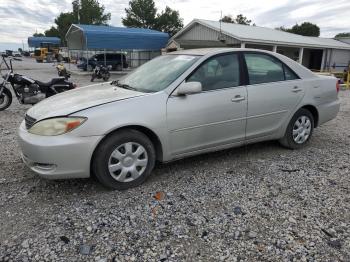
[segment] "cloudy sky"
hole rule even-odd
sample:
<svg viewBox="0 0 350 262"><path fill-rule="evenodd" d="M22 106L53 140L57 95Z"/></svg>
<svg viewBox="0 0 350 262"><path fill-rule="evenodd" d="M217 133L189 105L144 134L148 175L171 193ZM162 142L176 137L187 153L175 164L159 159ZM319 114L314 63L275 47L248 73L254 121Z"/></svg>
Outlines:
<svg viewBox="0 0 350 262"><path fill-rule="evenodd" d="M350 4L350 0L234 0L155 0L158 10L164 9L167 5L172 8L179 11L181 16L184 20L185 24L189 23L193 18L198 18L214 20L219 20L221 11L223 15L230 14L235 15L242 13L254 22L256 25L275 28L281 26L289 27L297 23L308 21L315 23L321 28L321 36L326 37L331 37L340 32L350 32L350 15L349 17ZM61 12L71 11L71 0L0 0L0 51L9 48L16 49L22 46L22 40L26 46L27 38L35 32L42 32L53 24L55 17ZM112 13L112 18L110 24L116 26L121 26L121 19L125 14L124 10L128 5L128 0L100 0L99 2L105 6L107 11Z"/></svg>

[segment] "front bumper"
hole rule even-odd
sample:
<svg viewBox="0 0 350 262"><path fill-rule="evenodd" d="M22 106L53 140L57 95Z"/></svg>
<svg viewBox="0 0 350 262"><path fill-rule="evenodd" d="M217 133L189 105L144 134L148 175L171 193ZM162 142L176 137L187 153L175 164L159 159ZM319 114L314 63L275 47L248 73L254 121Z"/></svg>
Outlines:
<svg viewBox="0 0 350 262"><path fill-rule="evenodd" d="M25 164L33 171L42 177L50 179L86 178L90 176L90 164L93 152L102 137L100 136L78 137L68 133L63 135L55 136L40 136L29 133L26 129L23 121L20 126L18 133L18 140L22 153L22 158Z"/></svg>

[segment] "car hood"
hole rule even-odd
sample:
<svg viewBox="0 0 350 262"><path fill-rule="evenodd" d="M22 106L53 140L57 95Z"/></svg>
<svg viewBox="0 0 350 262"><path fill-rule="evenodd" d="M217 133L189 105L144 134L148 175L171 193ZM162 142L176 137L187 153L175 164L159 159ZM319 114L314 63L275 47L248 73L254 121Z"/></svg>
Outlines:
<svg viewBox="0 0 350 262"><path fill-rule="evenodd" d="M129 90L114 86L107 82L108 83L96 84L78 88L55 95L42 101L31 108L26 112L29 116L38 120L58 116L63 116L71 114L84 109L116 101L144 95L145 93Z"/></svg>

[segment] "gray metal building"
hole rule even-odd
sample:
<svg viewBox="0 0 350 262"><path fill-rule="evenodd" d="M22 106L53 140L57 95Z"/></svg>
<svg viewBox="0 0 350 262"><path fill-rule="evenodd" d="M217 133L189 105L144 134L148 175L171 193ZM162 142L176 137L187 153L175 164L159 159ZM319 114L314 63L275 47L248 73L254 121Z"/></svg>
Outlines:
<svg viewBox="0 0 350 262"><path fill-rule="evenodd" d="M264 49L283 54L301 63L305 66L311 69L325 71L323 70L341 71L349 66L350 60L350 44L333 39L317 37L307 37L269 28L228 23L221 23L217 21L212 21L199 19L195 19L170 39L167 46L168 50L197 48L214 47L235 47Z"/></svg>

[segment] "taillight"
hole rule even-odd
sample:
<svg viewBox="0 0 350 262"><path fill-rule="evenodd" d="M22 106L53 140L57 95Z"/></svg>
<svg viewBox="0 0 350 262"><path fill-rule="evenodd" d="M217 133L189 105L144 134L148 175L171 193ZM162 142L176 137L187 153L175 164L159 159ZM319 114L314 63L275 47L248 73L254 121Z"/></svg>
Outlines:
<svg viewBox="0 0 350 262"><path fill-rule="evenodd" d="M338 93L340 89L340 85L339 80L337 80L336 85L336 89L337 93Z"/></svg>

